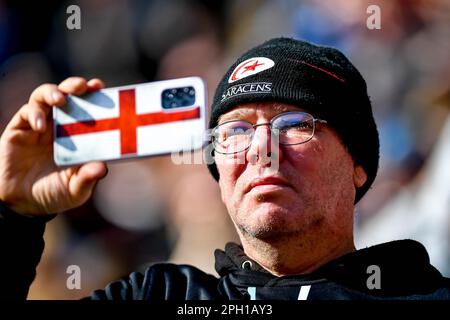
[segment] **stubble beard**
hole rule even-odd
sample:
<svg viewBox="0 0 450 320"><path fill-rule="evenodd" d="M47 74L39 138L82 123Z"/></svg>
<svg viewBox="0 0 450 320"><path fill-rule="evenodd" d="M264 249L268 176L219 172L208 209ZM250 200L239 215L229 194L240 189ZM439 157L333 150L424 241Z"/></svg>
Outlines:
<svg viewBox="0 0 450 320"><path fill-rule="evenodd" d="M286 217L283 211L278 217L276 212L263 222L264 221L252 221L245 219L241 219L234 224L236 225L243 237L249 240L252 239L256 240L256 239L268 242L270 241L274 242L283 241L294 238L298 239L304 236L321 225L324 219L323 217L311 217L305 216L303 221L295 220L296 223L290 222ZM266 200L264 195L258 195L256 199L260 202L264 202ZM239 215L241 218L245 215Z"/></svg>

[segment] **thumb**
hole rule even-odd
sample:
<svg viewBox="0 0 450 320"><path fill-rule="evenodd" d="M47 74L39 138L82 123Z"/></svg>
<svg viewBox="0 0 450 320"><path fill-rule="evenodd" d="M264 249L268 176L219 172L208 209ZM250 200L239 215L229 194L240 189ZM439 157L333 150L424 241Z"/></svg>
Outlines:
<svg viewBox="0 0 450 320"><path fill-rule="evenodd" d="M106 164L102 162L93 162L82 165L72 176L69 183L69 190L73 200L79 204L84 203L91 195L92 191L98 180L106 176L108 170Z"/></svg>

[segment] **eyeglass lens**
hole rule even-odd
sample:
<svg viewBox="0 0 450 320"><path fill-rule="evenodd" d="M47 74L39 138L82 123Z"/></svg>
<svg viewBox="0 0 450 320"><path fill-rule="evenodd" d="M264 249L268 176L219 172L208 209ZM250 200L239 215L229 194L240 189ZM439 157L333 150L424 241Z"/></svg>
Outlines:
<svg viewBox="0 0 450 320"><path fill-rule="evenodd" d="M313 116L307 113L299 112L287 112L274 117L269 124L273 135L278 138L280 144L290 145L303 143L311 139L314 134L314 120ZM263 125L261 124L254 125L248 122L240 120L226 122L216 127L213 133L213 141L215 150L220 153L230 154L240 152L248 148L251 143L257 126Z"/></svg>

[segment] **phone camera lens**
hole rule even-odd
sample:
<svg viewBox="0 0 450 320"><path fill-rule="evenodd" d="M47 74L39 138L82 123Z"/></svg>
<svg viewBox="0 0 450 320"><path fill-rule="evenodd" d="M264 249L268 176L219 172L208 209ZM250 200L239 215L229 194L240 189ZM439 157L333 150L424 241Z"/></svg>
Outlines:
<svg viewBox="0 0 450 320"><path fill-rule="evenodd" d="M195 103L195 89L191 86L187 86L189 87L171 88L167 89L163 91L161 96L162 100L162 107L165 109L169 109L185 107L193 106Z"/></svg>

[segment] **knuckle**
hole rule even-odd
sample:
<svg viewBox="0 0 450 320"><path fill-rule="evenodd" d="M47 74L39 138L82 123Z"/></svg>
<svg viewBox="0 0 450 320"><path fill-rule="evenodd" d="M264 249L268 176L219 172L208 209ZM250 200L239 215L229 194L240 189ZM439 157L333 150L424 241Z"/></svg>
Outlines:
<svg viewBox="0 0 450 320"><path fill-rule="evenodd" d="M87 83L86 79L81 77L74 76L66 79L59 84L58 88L63 91L67 93L72 93L77 91L86 87Z"/></svg>
<svg viewBox="0 0 450 320"><path fill-rule="evenodd" d="M0 143L0 148L4 148L5 146L5 144L9 144L10 143L14 144L20 141L20 132L17 130L6 130L3 134Z"/></svg>
<svg viewBox="0 0 450 320"><path fill-rule="evenodd" d="M24 115L28 115L32 109L31 105L29 104L25 104L18 110L18 114L24 116Z"/></svg>
<svg viewBox="0 0 450 320"><path fill-rule="evenodd" d="M45 114L41 107L37 104L28 103L30 104L26 104L19 110L19 114L20 112L22 116L26 116L29 120L30 121L41 115L45 115Z"/></svg>
<svg viewBox="0 0 450 320"><path fill-rule="evenodd" d="M68 82L69 81L75 85L80 85L86 83L86 79L82 77L77 76L73 76L73 77L68 78Z"/></svg>
<svg viewBox="0 0 450 320"><path fill-rule="evenodd" d="M45 83L41 85L34 91L38 90L47 91L48 91L56 89L57 86L55 84L51 83Z"/></svg>
<svg viewBox="0 0 450 320"><path fill-rule="evenodd" d="M36 88L32 93L30 96L30 101L33 100L40 99L40 97L44 96L44 94L51 91L56 89L57 88L55 84L49 83L44 83Z"/></svg>
<svg viewBox="0 0 450 320"><path fill-rule="evenodd" d="M29 104L27 103L23 104L22 107L17 111L19 112L23 112L23 110L27 110L25 109L29 108Z"/></svg>

